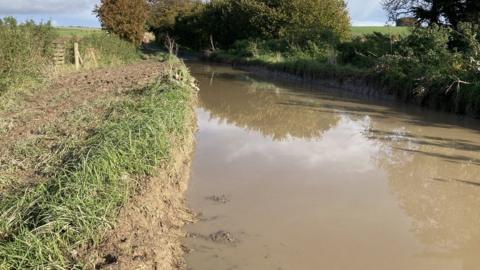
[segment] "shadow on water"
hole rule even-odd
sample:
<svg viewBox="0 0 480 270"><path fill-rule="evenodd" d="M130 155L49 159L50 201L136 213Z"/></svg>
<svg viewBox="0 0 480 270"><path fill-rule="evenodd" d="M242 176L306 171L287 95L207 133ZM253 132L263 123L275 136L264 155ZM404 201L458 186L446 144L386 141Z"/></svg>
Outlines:
<svg viewBox="0 0 480 270"><path fill-rule="evenodd" d="M420 154L432 157L441 158L447 160L455 161L460 162L467 162L471 163L475 165L480 165L480 159L477 159L461 155L450 155L437 153L421 151L419 150L415 150L403 148L396 148L396 149L404 151L413 153Z"/></svg>
<svg viewBox="0 0 480 270"><path fill-rule="evenodd" d="M433 180L441 182L456 182L473 186L480 187L480 183L478 182L469 181L465 180L457 179L450 179L436 178L432 178Z"/></svg>
<svg viewBox="0 0 480 270"><path fill-rule="evenodd" d="M333 104L326 104L322 106L318 104L304 102L292 101L286 101L284 102L279 102L278 105L287 106L296 106L322 113L344 114L364 117L365 116L373 116L379 118L389 118L388 112L383 111L379 111L356 106L352 106ZM327 98L316 96L323 100L335 100L332 98Z"/></svg>
<svg viewBox="0 0 480 270"><path fill-rule="evenodd" d="M445 137L432 136L420 135L416 135L405 133L400 136L396 133L392 132L373 129L369 130L370 135L369 137L380 140L385 140L394 137L398 141L407 141L415 143L421 145L425 145L439 147L444 148L461 150L466 151L471 151L475 152L480 151L480 145L477 144L469 140L459 139L453 139Z"/></svg>

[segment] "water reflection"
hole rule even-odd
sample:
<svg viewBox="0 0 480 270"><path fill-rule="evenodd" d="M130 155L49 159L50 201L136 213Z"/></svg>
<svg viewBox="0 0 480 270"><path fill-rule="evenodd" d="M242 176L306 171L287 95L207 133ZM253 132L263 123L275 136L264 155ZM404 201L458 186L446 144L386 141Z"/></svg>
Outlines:
<svg viewBox="0 0 480 270"><path fill-rule="evenodd" d="M396 163L392 164L382 157L379 158L380 165L384 167L388 173L389 185L397 198L401 207L411 219L411 230L427 247L420 256L424 256L428 258L455 258L463 262L463 269L479 269L480 265L480 214L478 210L480 206L480 168L478 164L478 158L477 145L470 141L464 141L445 138L430 137L419 135L407 134L399 139L404 143L393 146L393 155L407 155L411 157L400 164ZM405 141L417 146L413 149L405 146ZM376 134L372 137L390 144L384 137L378 138ZM469 144L473 147L465 147ZM463 131L457 134L462 135Z"/></svg>
<svg viewBox="0 0 480 270"><path fill-rule="evenodd" d="M200 83L199 134L190 201L208 215L219 215L224 218L193 226L192 231L208 234L213 229L234 229L248 234L257 234L258 238L248 238L234 248L219 247L207 242L191 242L203 252L193 254L189 259L192 269L313 269L465 269L480 269L480 151L480 139L473 123L460 122L464 127L455 126L457 119L440 114L419 112L403 107L386 107L335 95L328 92L312 92L254 80L247 74L226 68L194 66L194 72ZM203 198L213 192L228 193L237 199L222 208L209 205ZM269 262L257 254L269 253Z"/></svg>
<svg viewBox="0 0 480 270"><path fill-rule="evenodd" d="M334 115L323 115L320 119L318 114L314 109L310 110L294 106L289 106L281 103L285 102L284 95L285 90L272 84L258 82L243 73L222 73L217 71L211 75L195 73L200 80L200 86L202 90L199 100L200 106L208 109L212 116L221 120L249 130L261 132L265 136L269 136L276 140L280 140L285 139L290 136L300 138L307 138L318 137L322 132L338 121L338 117Z"/></svg>

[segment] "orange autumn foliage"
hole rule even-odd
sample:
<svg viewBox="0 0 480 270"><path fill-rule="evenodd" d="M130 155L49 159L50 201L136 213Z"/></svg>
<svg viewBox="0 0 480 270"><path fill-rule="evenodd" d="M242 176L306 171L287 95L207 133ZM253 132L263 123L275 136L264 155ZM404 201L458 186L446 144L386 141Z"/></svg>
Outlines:
<svg viewBox="0 0 480 270"><path fill-rule="evenodd" d="M142 41L145 32L146 24L149 14L149 6L145 0L101 0L101 4L96 7L94 11L99 19L103 28L118 35L122 38L131 42L136 45L140 45Z"/></svg>

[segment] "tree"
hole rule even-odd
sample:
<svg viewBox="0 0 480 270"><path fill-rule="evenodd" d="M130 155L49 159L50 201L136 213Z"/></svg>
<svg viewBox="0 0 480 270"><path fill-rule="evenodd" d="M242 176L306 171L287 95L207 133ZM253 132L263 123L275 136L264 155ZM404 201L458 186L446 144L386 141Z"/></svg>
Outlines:
<svg viewBox="0 0 480 270"><path fill-rule="evenodd" d="M150 21L157 34L168 33L176 38L181 44L198 49L206 46L211 47L214 42L214 47L227 48L231 47L236 41L258 39L262 40L277 39L282 39L302 45L312 41L316 43L320 42L333 43L346 38L349 34L350 20L346 5L344 0L213 0L209 1L189 0L174 1L170 0L149 0L153 15Z"/></svg>
<svg viewBox="0 0 480 270"><path fill-rule="evenodd" d="M144 35L149 12L149 6L145 0L101 0L100 5L96 7L94 11L99 19L103 28L118 35L124 39L134 43L136 45L140 45Z"/></svg>
<svg viewBox="0 0 480 270"><path fill-rule="evenodd" d="M347 37L349 32L350 20L344 0L213 0L203 5L193 16L177 16L174 33L182 35L181 42L185 45L185 39L189 37L189 31L192 32L190 36L200 37L204 39L212 37L216 44L224 48L229 48L235 41L250 39L285 39L297 43L305 43L309 41L327 41L343 39ZM204 40L202 44L209 43Z"/></svg>
<svg viewBox="0 0 480 270"><path fill-rule="evenodd" d="M197 0L148 0L150 11L150 16L147 23L150 29L159 32L170 32L173 30L177 17L186 15L192 12L197 6L202 3Z"/></svg>
<svg viewBox="0 0 480 270"><path fill-rule="evenodd" d="M344 0L288 0L283 7L285 14L288 14L287 23L285 30L286 37L297 43L304 43L307 41L323 41L329 43L335 42L346 39L349 35L350 31L350 19L346 4Z"/></svg>
<svg viewBox="0 0 480 270"><path fill-rule="evenodd" d="M480 24L480 1L476 0L383 0L383 7L387 12L391 21L396 21L399 17L408 16L413 16L417 19L418 23L435 24L442 24L449 25L455 28L462 22L468 22L476 24Z"/></svg>

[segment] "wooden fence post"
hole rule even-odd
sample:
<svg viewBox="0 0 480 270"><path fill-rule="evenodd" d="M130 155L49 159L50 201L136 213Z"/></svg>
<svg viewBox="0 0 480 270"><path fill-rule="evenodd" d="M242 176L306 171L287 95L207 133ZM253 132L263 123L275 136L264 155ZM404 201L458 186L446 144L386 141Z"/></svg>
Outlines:
<svg viewBox="0 0 480 270"><path fill-rule="evenodd" d="M98 67L98 64L96 56L95 49L93 48L87 48L85 51L85 56L84 54L85 59L83 59L85 63L85 64L90 63L92 63L95 68Z"/></svg>
<svg viewBox="0 0 480 270"><path fill-rule="evenodd" d="M75 67L77 71L79 70L80 66L80 60L79 45L76 41L74 44L74 51L75 63Z"/></svg>

